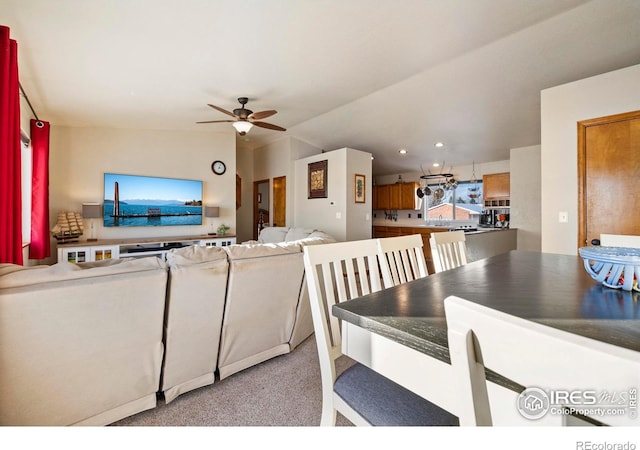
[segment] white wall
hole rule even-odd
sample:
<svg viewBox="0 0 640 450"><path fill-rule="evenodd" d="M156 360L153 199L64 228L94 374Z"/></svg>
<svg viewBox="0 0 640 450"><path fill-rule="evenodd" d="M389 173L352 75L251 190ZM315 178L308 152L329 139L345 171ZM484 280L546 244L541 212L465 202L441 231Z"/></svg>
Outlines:
<svg viewBox="0 0 640 450"><path fill-rule="evenodd" d="M640 64L630 67L545 90L541 94L541 227L542 251L546 252L576 255L578 247L587 244L577 242L578 230L577 216L578 212L577 147L577 122L584 120L633 111L640 110ZM562 211L568 212L569 223L559 223L558 214Z"/></svg>
<svg viewBox="0 0 640 450"><path fill-rule="evenodd" d="M372 238L372 166L370 153L350 149L345 151L347 159L346 170L346 195L345 202L347 214L346 221L346 236L348 241L367 239ZM355 174L365 175L365 203L355 203Z"/></svg>
<svg viewBox="0 0 640 450"><path fill-rule="evenodd" d="M517 228L517 250L536 251L541 251L541 222L540 218L541 204L541 193L540 189L541 181L540 167L541 163L541 146L535 146L511 149L510 154L510 179L511 183L510 190L511 205L510 218L510 228Z"/></svg>
<svg viewBox="0 0 640 450"><path fill-rule="evenodd" d="M220 217L216 219L203 218L203 226L137 227L104 228L97 222L96 237L103 239L196 235L210 232L212 220L215 228L223 222L231 227L230 233L235 233L236 218L235 197L236 154L234 133L194 132L58 127L52 125L50 145L50 214L51 226L55 225L58 211L81 211L82 204L88 202L102 202L104 172L203 180L203 204L220 207ZM211 171L211 163L218 159L225 162L227 169L224 175L218 176Z"/></svg>
<svg viewBox="0 0 640 450"><path fill-rule="evenodd" d="M295 226L318 229L326 232L340 241L367 239L371 237L371 154L348 148L344 148L301 159L295 162ZM327 188L327 198L320 198L308 199L308 164L326 159L328 161ZM354 197L354 178L356 173L365 175L367 182L365 204L356 204Z"/></svg>

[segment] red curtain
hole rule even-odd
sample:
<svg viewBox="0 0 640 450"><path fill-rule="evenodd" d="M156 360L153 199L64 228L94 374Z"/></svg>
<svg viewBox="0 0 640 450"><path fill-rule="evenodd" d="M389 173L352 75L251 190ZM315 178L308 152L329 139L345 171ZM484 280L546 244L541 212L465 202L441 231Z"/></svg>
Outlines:
<svg viewBox="0 0 640 450"><path fill-rule="evenodd" d="M22 264L22 223L21 192L21 154L19 86L17 56L17 44L15 40L10 39L10 29L5 26L0 26L0 263L9 263Z"/></svg>
<svg viewBox="0 0 640 450"><path fill-rule="evenodd" d="M29 254L29 259L43 259L50 256L49 205L49 133L50 127L48 122L31 119L30 126L30 131L32 150L32 198L31 221L31 236Z"/></svg>

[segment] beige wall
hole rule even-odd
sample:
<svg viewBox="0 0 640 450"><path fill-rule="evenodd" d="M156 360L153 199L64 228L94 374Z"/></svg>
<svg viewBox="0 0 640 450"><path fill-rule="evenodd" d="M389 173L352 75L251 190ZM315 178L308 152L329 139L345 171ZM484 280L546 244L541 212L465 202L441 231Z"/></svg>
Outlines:
<svg viewBox="0 0 640 450"><path fill-rule="evenodd" d="M237 172L241 179L241 207L236 210L236 226L237 242L243 242L253 239L253 229L252 225L253 207L253 150L246 148L242 148L238 144L237 155Z"/></svg>
<svg viewBox="0 0 640 450"><path fill-rule="evenodd" d="M103 177L105 172L202 180L204 205L220 206L220 219L203 219L203 226L140 227L106 228L97 223L97 237L106 239L194 235L206 233L222 223L229 225L233 234L236 226L235 193L236 154L234 133L191 132L60 127L53 126L51 130L50 151L50 205L51 227L56 223L57 213L61 211L81 211L82 202L103 202ZM212 162L218 159L224 161L228 168L223 176L214 175L210 167Z"/></svg>
<svg viewBox="0 0 640 450"><path fill-rule="evenodd" d="M541 193L540 189L541 181L541 174L540 170L541 162L541 147L538 145L529 147L510 149L510 165L511 169L510 180L510 195L511 199L510 228L518 228L517 239L517 250L540 251L541 247Z"/></svg>
<svg viewBox="0 0 640 450"><path fill-rule="evenodd" d="M238 240L242 242L253 238L253 181L270 179L269 188L269 211L273 210L272 182L274 177L286 176L287 189L286 196L286 226L295 226L295 197L294 193L295 179L295 160L320 153L320 149L301 140L288 136L284 136L261 147L254 149L238 147L238 167L242 169L243 189L243 205L238 211Z"/></svg>
<svg viewBox="0 0 640 450"><path fill-rule="evenodd" d="M576 255L578 247L587 244L577 242L578 230L577 215L578 211L577 152L577 122L584 120L632 111L640 110L640 64L627 68L544 90L541 95L541 225L542 252L546 252ZM558 216L560 212L568 212L568 223L559 223Z"/></svg>

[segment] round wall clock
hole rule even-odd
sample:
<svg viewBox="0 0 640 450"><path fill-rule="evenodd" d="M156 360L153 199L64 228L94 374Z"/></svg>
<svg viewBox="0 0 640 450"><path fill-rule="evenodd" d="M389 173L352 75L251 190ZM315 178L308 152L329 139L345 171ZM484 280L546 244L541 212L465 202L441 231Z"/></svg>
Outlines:
<svg viewBox="0 0 640 450"><path fill-rule="evenodd" d="M226 166L225 163L219 160L217 160L212 163L211 168L214 174L220 175L224 174L226 170Z"/></svg>

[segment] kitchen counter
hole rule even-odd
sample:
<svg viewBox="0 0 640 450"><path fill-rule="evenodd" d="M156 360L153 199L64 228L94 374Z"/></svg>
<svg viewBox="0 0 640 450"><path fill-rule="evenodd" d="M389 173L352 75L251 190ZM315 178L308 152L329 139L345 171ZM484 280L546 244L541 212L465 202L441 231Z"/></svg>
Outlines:
<svg viewBox="0 0 640 450"><path fill-rule="evenodd" d="M517 249L517 229L513 228L478 228L477 231L465 231L465 236L469 262L475 261L511 251ZM404 222L399 222L385 221L381 224L379 221L373 224L374 231L372 237L388 237L396 235L410 234L421 230L425 230L423 240L425 255L430 274L433 272L432 260L428 243L430 232L436 231L448 231L456 225L450 224L443 226L438 226L424 223L415 225ZM402 228L399 234L385 232L380 230Z"/></svg>

